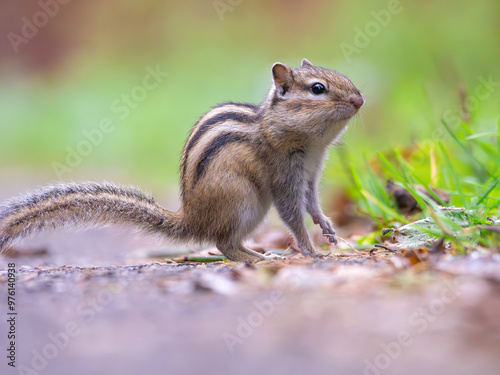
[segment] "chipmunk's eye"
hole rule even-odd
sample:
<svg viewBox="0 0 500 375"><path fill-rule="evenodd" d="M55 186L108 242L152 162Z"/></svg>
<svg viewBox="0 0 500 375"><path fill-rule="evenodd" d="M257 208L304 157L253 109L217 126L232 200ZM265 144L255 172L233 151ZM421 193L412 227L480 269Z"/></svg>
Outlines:
<svg viewBox="0 0 500 375"><path fill-rule="evenodd" d="M326 89L324 85L320 83L315 83L310 89L312 93L316 95L321 95L319 94L325 93Z"/></svg>

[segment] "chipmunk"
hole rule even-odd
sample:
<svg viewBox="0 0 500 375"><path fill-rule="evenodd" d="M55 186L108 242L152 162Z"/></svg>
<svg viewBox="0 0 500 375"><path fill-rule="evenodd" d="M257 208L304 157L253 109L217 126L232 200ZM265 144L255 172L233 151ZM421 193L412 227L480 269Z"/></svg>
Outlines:
<svg viewBox="0 0 500 375"><path fill-rule="evenodd" d="M25 196L12 199L0 206L0 251L5 250L14 240L32 235L45 229L69 226L107 226L113 224L123 224L134 227L143 232L155 234L174 240L213 243L229 260L240 261L273 258L246 248L241 242L250 235L263 220L273 203L281 218L291 231L303 255L318 257L306 227L305 218L309 212L315 224L319 224L328 240L336 244L335 230L319 205L318 182L328 148L345 132L348 121L364 103L364 97L348 78L337 72L317 67L304 58L300 67L293 69L282 63L275 63L272 67L273 84L265 100L259 105L229 102L218 105L202 116L193 128L184 148L180 166L181 182L181 207L178 212L171 212L158 205L153 198L134 188L117 186L107 183L57 184Z"/></svg>

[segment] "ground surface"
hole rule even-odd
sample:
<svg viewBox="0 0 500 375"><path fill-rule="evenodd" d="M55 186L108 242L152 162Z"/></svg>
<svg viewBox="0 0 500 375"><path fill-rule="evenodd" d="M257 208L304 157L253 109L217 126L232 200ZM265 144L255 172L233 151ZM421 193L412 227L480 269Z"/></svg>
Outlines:
<svg viewBox="0 0 500 375"><path fill-rule="evenodd" d="M7 263L15 261L17 270L16 293L16 356L16 369L9 368L4 355L1 360L1 374L225 374L460 374L500 374L500 256L474 253L466 257L436 256L412 266L407 258L381 251L372 256L345 253L319 261L305 260L298 257L286 260L249 265L233 263L193 264L170 264L151 259L130 259L123 261L103 259L100 252L88 255L61 255L55 251L43 256L2 259L0 277L0 295L2 318L0 341L6 348ZM87 244L102 241L106 234L97 233L71 235L77 249L87 235ZM83 264L94 259L101 265L76 267L63 264ZM70 247L61 239L61 247ZM114 237L116 246L121 240Z"/></svg>

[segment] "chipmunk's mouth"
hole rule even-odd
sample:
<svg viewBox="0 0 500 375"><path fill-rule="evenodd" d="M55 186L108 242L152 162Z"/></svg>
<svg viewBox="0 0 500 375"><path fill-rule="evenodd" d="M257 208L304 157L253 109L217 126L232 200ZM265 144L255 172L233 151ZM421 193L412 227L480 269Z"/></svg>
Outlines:
<svg viewBox="0 0 500 375"><path fill-rule="evenodd" d="M354 115L358 113L359 109L360 108L357 108L353 105L349 103L338 103L330 114L329 119L332 121L342 121L347 120L354 116Z"/></svg>
<svg viewBox="0 0 500 375"><path fill-rule="evenodd" d="M354 116L358 112L365 102L363 95L359 94L352 95L346 100L340 103L336 106L338 118L338 120L347 120Z"/></svg>

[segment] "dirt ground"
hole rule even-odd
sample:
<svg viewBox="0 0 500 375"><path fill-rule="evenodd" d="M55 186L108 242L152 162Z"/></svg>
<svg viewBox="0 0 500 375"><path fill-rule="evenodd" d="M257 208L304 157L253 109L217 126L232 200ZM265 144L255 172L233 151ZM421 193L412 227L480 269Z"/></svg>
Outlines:
<svg viewBox="0 0 500 375"><path fill-rule="evenodd" d="M455 374L500 374L500 255L474 253L466 257L436 256L414 266L401 256L383 252L375 256L342 254L318 261L296 258L253 265L233 263L193 264L169 264L157 260L136 258L131 249L148 245L125 235L113 235L106 231L93 231L77 234L60 235L28 243L26 248L35 248L42 243L50 247L49 254L0 259L1 342L3 353L8 352L7 296L8 284L7 266L10 261L16 263L16 369L8 366L9 359L3 354L0 364L1 374L235 374Z"/></svg>

